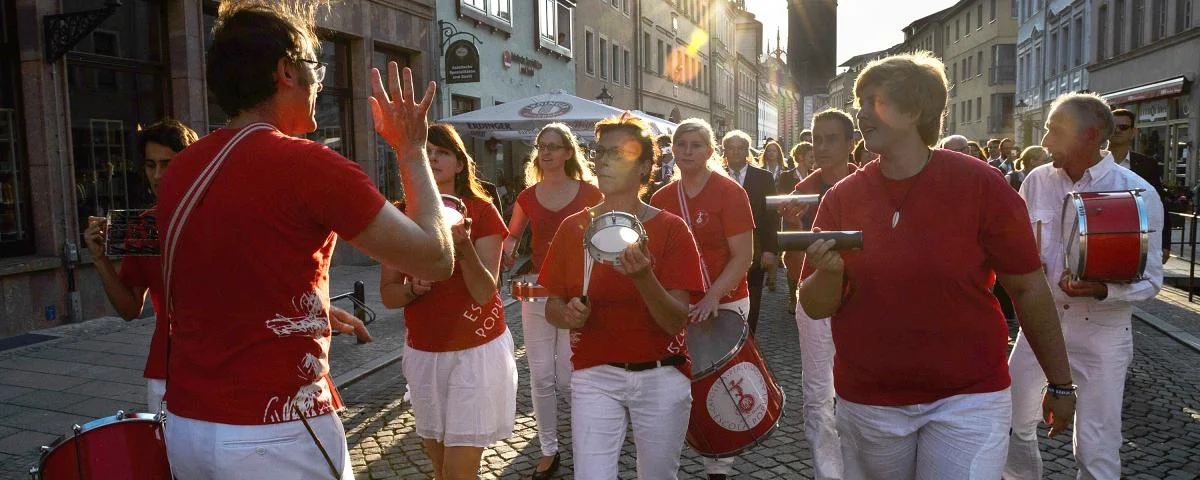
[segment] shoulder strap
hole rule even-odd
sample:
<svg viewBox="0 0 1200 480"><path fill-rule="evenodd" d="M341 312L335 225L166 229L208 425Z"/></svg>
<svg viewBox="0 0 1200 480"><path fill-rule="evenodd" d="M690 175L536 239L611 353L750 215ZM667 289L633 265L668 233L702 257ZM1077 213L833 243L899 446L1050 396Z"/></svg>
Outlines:
<svg viewBox="0 0 1200 480"><path fill-rule="evenodd" d="M693 220L690 213L686 199L686 195L683 182L681 180L676 183L681 216L682 215L695 242L695 232L693 224ZM701 262L701 272L704 290L707 292L711 285L710 276L703 257L703 252L700 252L698 247L698 251Z"/></svg>

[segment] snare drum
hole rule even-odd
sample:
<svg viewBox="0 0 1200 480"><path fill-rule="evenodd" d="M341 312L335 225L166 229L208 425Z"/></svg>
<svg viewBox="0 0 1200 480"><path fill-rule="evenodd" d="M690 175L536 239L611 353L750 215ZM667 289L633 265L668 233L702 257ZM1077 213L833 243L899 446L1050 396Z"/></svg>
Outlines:
<svg viewBox="0 0 1200 480"><path fill-rule="evenodd" d="M1063 209L1063 237L1066 267L1074 280L1121 283L1142 280L1144 276L1149 248L1149 220L1141 190L1101 192L1071 192L1065 197Z"/></svg>
<svg viewBox="0 0 1200 480"><path fill-rule="evenodd" d="M766 439L778 424L785 404L785 395L769 371L741 315L731 310L719 310L717 317L689 326L687 336L688 351L693 363L691 416L686 438L689 445L703 456L717 458L734 456Z"/></svg>
<svg viewBox="0 0 1200 480"><path fill-rule="evenodd" d="M512 297L520 301L540 303L546 301L549 295L546 289L537 283L538 274L524 274L510 279L510 288Z"/></svg>
<svg viewBox="0 0 1200 480"><path fill-rule="evenodd" d="M126 479L171 480L171 474L163 434L163 417L159 415L117 412L115 416L98 419L80 426L74 426L72 434L59 438L50 446L43 446L39 465L30 470L31 477L37 479L55 480L64 479Z"/></svg>
<svg viewBox="0 0 1200 480"><path fill-rule="evenodd" d="M646 243L647 235L641 222L636 216L625 212L612 211L593 216L585 235L585 245L589 254L595 261L615 266L620 264L620 254L630 245L636 242Z"/></svg>

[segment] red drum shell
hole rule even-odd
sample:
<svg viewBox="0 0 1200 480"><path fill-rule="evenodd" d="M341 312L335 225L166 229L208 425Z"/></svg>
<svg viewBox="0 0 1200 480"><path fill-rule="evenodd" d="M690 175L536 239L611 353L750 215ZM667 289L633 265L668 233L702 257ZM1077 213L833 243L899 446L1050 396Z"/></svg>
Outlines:
<svg viewBox="0 0 1200 480"><path fill-rule="evenodd" d="M721 310L716 318L689 327L688 334L689 355L694 344L700 352L697 356L702 362L711 363L713 358L720 366L693 375L691 416L686 438L688 444L700 454L707 457L720 458L734 456L766 439L778 424L786 401L783 391L770 373L754 340L748 334L748 328L740 315L729 310ZM730 355L704 351L711 346L720 346L724 342L733 347ZM738 337L731 338L730 331L738 331ZM704 368L694 363L695 368ZM715 325L704 325L717 321ZM729 327L739 325L741 329Z"/></svg>
<svg viewBox="0 0 1200 480"><path fill-rule="evenodd" d="M516 277L510 280L510 288L513 298L525 302L545 302L549 294L548 290L537 283L537 274L528 274Z"/></svg>
<svg viewBox="0 0 1200 480"><path fill-rule="evenodd" d="M1140 191L1117 191L1113 192L1073 192L1068 194L1064 203L1064 223L1070 222L1070 230L1065 229L1064 244L1067 266L1075 279L1080 280L1118 283L1135 281L1143 279L1148 251L1148 216Z"/></svg>
<svg viewBox="0 0 1200 480"><path fill-rule="evenodd" d="M123 419L116 416L102 418L85 424L79 434L61 437L42 455L37 474L43 479L51 480L70 479L126 479L171 480L171 474L163 434L162 422L155 414L126 414Z"/></svg>

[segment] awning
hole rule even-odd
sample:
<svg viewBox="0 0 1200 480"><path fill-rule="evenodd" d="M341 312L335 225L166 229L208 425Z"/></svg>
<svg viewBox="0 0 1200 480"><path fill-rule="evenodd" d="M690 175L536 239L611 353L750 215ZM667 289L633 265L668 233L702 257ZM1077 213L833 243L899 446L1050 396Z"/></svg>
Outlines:
<svg viewBox="0 0 1200 480"><path fill-rule="evenodd" d="M502 104L441 119L439 122L451 124L462 136L532 141L543 125L553 122L565 123L579 139L593 139L595 123L605 118L623 114L624 110L557 91L552 93L507 102ZM634 110L629 113L645 121L654 135L672 133L676 127L674 123Z"/></svg>
<svg viewBox="0 0 1200 480"><path fill-rule="evenodd" d="M1144 85L1116 91L1101 95L1104 100L1111 105L1116 105L1156 98L1183 94L1187 81L1186 77L1180 76Z"/></svg>

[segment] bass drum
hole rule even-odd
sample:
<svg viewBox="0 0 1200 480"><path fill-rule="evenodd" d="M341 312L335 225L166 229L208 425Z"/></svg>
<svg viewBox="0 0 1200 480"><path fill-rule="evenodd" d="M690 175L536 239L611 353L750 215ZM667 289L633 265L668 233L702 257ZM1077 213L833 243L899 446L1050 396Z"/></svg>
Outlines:
<svg viewBox="0 0 1200 480"><path fill-rule="evenodd" d="M779 423L786 400L784 393L769 371L741 315L731 310L720 310L715 318L689 326L687 336L688 350L693 362L692 409L686 439L689 445L703 456L717 458L734 456L766 439Z"/></svg>

